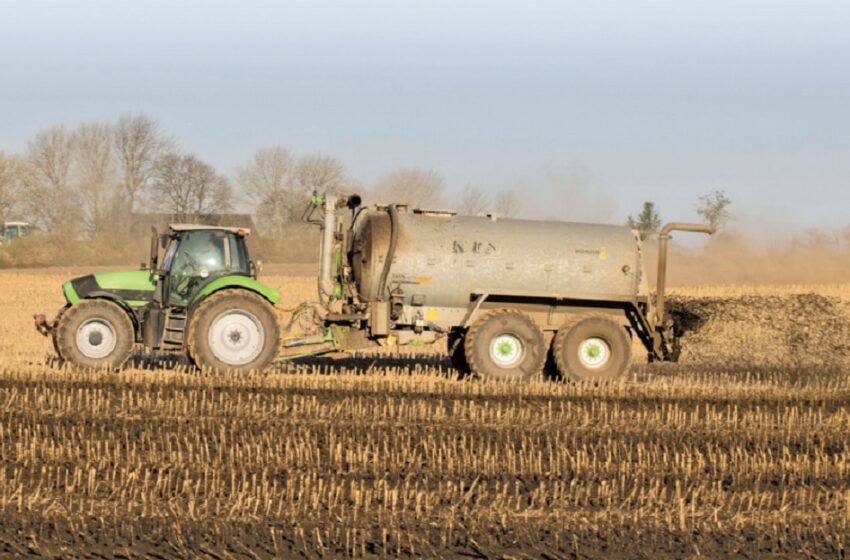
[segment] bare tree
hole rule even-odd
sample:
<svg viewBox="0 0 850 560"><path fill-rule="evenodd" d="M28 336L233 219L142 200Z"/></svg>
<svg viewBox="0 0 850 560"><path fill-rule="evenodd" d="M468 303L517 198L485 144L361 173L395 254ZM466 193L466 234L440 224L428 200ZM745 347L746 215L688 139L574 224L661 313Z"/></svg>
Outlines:
<svg viewBox="0 0 850 560"><path fill-rule="evenodd" d="M162 132L157 122L143 115L123 115L114 127L114 145L120 179L124 215L128 218L140 196L150 185L156 172L156 165L159 159L173 149L173 141Z"/></svg>
<svg viewBox="0 0 850 560"><path fill-rule="evenodd" d="M71 171L74 153L74 137L60 124L40 132L28 144L26 160L29 168L24 186L28 211L36 224L54 235L70 239L76 234L79 215L79 208L73 190L71 179Z"/></svg>
<svg viewBox="0 0 850 560"><path fill-rule="evenodd" d="M113 130L111 125L103 123L90 123L80 125L74 133L76 171L84 221L89 234L93 236L101 235L110 230L115 223L112 210L115 203L115 166L113 158Z"/></svg>
<svg viewBox="0 0 850 560"><path fill-rule="evenodd" d="M494 208L495 212L505 217L511 218L515 217L521 209L521 201L515 191L511 190L503 190L498 193L495 199Z"/></svg>
<svg viewBox="0 0 850 560"><path fill-rule="evenodd" d="M0 221L7 220L15 216L20 209L22 201L21 185L25 180L23 176L25 169L24 165L20 158L14 155L10 156L0 152Z"/></svg>
<svg viewBox="0 0 850 560"><path fill-rule="evenodd" d="M474 185L466 185L457 200L457 210L460 215L476 216L487 211L489 207L489 198L486 192Z"/></svg>
<svg viewBox="0 0 850 560"><path fill-rule="evenodd" d="M432 170L414 169L402 169L385 176L376 183L372 191L372 198L380 202L396 202L408 204L412 207L438 207L445 203L443 194L445 187L442 177Z"/></svg>
<svg viewBox="0 0 850 560"><path fill-rule="evenodd" d="M657 234L661 225L661 219L655 207L654 203L650 201L643 202L642 211L635 217L629 215L627 219L627 225L637 231L641 240L647 240Z"/></svg>
<svg viewBox="0 0 850 560"><path fill-rule="evenodd" d="M329 192L338 193L351 186L351 181L347 175L343 164L335 158L319 154L302 156L296 164L294 172L296 181L304 195L313 192L324 193Z"/></svg>
<svg viewBox="0 0 850 560"><path fill-rule="evenodd" d="M700 196L697 208L697 212L704 220L707 224L719 230L723 224L725 224L729 217L729 212L728 208L731 203L724 190L717 190L706 195Z"/></svg>
<svg viewBox="0 0 850 560"><path fill-rule="evenodd" d="M255 213L259 219L263 230L273 237L283 237L285 224L295 219L299 211L299 205L308 191L304 191L294 176L296 167L293 155L285 148L278 146L256 152L251 161L237 170L237 184L253 205Z"/></svg>
<svg viewBox="0 0 850 560"><path fill-rule="evenodd" d="M157 170L153 180L153 189L157 205L161 211L170 213L184 218L198 215L225 212L231 208L231 189L228 181L211 166L192 155L169 154L160 158L157 162Z"/></svg>

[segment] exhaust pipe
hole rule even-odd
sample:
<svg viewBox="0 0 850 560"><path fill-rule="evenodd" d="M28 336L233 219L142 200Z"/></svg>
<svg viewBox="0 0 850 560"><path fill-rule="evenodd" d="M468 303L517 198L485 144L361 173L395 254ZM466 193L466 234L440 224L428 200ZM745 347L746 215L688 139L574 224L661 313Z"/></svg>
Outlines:
<svg viewBox="0 0 850 560"><path fill-rule="evenodd" d="M683 223L674 223L667 223L661 230L659 234L659 246L657 280L656 299L656 310L655 325L656 329L664 327L665 316L666 312L665 308L666 304L666 282L667 262L668 244L670 232L675 231L680 231L700 233L712 235L716 232L715 228L707 225Z"/></svg>

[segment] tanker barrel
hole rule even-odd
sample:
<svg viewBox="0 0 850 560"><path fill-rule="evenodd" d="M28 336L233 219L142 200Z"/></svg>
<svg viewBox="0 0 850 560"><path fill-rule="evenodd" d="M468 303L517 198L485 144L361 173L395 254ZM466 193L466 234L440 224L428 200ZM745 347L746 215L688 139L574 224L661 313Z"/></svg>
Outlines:
<svg viewBox="0 0 850 560"><path fill-rule="evenodd" d="M714 227L708 225L672 222L665 225L661 230L659 234L659 243L658 266L656 298L656 328L663 327L665 318L667 257L669 236L672 231L679 231L699 233L705 233L712 236L716 230Z"/></svg>
<svg viewBox="0 0 850 560"><path fill-rule="evenodd" d="M640 279L643 275L643 266L637 242L631 228L613 225L504 219L496 221L483 217L458 216L452 211L415 209L410 211L403 205L382 205L369 209L353 224L351 276L361 302L388 301L390 289L397 292L396 298L406 306L430 308L466 308L482 292L506 291L546 293L562 299L571 298L597 300L642 297Z"/></svg>

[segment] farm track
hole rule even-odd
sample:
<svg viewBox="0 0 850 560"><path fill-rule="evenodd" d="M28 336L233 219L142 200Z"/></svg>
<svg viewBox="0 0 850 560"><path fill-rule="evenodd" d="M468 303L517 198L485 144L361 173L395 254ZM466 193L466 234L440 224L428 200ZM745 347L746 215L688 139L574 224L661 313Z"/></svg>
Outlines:
<svg viewBox="0 0 850 560"><path fill-rule="evenodd" d="M70 371L45 362L43 340L21 331L32 301L50 300L59 280L23 282L0 274L0 284L21 296L17 303L2 302L0 384L0 557L109 558L242 558L371 556L581 558L801 558L846 558L850 523L850 384L845 356L840 350L848 320L844 298L837 294L681 295L675 304L695 317L682 365L636 365L625 382L594 386L535 381L521 386L460 379L442 355L359 356L344 360L314 359L257 376L207 376L162 362L138 360L135 367L113 374ZM831 352L799 356L800 342L824 340ZM815 309L827 317L805 323L804 338L794 337L796 321ZM743 359L741 344L754 348Z"/></svg>

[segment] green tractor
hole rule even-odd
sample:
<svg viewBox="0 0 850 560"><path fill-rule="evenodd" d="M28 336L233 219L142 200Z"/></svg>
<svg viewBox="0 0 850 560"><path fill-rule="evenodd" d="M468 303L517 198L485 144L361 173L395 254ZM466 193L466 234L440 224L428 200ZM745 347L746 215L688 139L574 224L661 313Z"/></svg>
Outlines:
<svg viewBox="0 0 850 560"><path fill-rule="evenodd" d="M196 366L217 371L245 372L265 368L275 359L280 333L274 306L281 300L278 291L258 281L256 265L250 259L246 243L247 229L198 225L172 224L163 236L152 231L150 262L139 270L103 272L77 277L62 285L66 303L52 322L40 314L35 317L36 328L46 336L52 336L54 346L61 359L85 369L117 369L127 362L137 344L154 351L185 354ZM163 257L159 259L160 248L164 250Z"/></svg>

